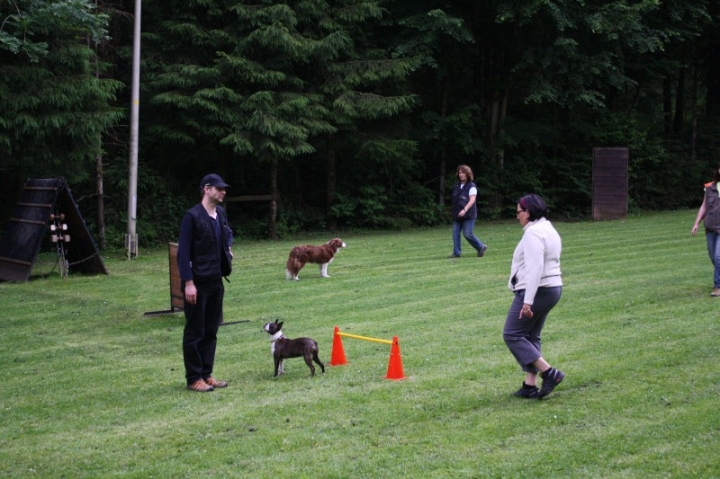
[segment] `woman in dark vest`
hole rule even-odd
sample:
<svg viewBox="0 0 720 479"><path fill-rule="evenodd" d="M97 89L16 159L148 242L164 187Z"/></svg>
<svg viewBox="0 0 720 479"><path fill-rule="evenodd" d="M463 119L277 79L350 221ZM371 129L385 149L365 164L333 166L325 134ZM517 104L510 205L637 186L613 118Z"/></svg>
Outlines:
<svg viewBox="0 0 720 479"><path fill-rule="evenodd" d="M474 225L477 218L477 205L476 203L477 191L472 170L466 165L461 165L457 167L456 176L459 181L453 188L452 197L453 239L453 252L450 258L457 258L461 256L461 241L460 236L461 232L464 237L477 252L478 257L484 256L487 246L476 237L473 232Z"/></svg>
<svg viewBox="0 0 720 479"><path fill-rule="evenodd" d="M716 297L720 296L720 192L718 188L718 183L720 180L720 164L718 164L714 172L712 182L705 184L705 191L703 203L701 205L691 232L693 236L698 232L700 220L703 220L706 236L708 253L714 268L714 287L710 295Z"/></svg>

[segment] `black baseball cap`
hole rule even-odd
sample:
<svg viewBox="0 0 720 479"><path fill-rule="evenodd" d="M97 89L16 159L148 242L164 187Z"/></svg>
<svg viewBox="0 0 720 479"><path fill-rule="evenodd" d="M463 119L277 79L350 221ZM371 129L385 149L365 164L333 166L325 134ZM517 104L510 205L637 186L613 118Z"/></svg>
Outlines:
<svg viewBox="0 0 720 479"><path fill-rule="evenodd" d="M225 183L221 177L216 174L212 173L207 175L201 180L200 187L201 191L205 186L213 186L217 188L226 188L230 186Z"/></svg>

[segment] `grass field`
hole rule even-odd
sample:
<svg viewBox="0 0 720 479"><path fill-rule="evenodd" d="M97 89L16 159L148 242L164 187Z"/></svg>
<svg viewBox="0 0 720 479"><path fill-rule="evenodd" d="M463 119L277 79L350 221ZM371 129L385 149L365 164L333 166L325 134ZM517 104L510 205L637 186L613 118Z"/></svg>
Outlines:
<svg viewBox="0 0 720 479"><path fill-rule="evenodd" d="M284 263L293 244L326 242L330 235L316 235L275 242L239 242L231 283L226 285L225 322L220 331L215 376L230 381L229 388L204 394L186 391L180 344L184 319L182 313L148 318L142 313L169 308L168 250L140 250L140 258L127 262L121 253L105 258L110 275L36 278L25 284L0 283L0 360L5 372L0 393L0 477L81 477L435 478L536 477L599 478L720 478L720 377L720 298L711 298L712 272L703 236L690 237L694 210L634 216L624 221L555 223L563 239L564 297L549 317L543 338L545 357L568 377L545 401L512 398L524 377L502 341L502 325L512 297L506 286L512 252L522 232L516 221L476 225L476 234L490 246L485 258L475 258L466 242L463 259L451 260L451 227L388 233L345 233L347 245L329 269L331 279L321 279L314 264L301 271L299 283L284 280ZM399 336L405 381L386 380L390 346L347 338L343 340L348 366L327 367L327 373L311 379L302 359L287 360L284 375L275 380L264 322L279 318L285 322L284 332L288 337L309 336L319 341L321 358L329 364L334 325L349 333L385 339Z"/></svg>

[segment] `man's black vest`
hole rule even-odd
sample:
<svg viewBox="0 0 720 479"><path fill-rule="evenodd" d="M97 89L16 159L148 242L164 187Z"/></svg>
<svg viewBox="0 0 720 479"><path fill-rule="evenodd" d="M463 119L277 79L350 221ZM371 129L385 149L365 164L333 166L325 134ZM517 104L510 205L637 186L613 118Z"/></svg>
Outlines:
<svg viewBox="0 0 720 479"><path fill-rule="evenodd" d="M217 279L221 277L230 275L232 271L232 265L228 250L228 236L230 229L224 209L220 206L216 206L217 219L213 220L201 204L197 204L186 213L193 218L193 243L191 251L192 270L195 283ZM215 229L214 221L218 221L220 232L219 237L220 243L218 246L218 235Z"/></svg>

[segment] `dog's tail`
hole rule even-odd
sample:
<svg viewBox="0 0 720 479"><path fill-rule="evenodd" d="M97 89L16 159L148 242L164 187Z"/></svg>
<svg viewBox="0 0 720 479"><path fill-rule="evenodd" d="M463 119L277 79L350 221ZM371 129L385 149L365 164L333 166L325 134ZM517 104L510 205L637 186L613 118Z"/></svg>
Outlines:
<svg viewBox="0 0 720 479"><path fill-rule="evenodd" d="M286 280L294 279L297 275L302 266L302 265L298 257L298 254L295 248L290 252L287 262L286 267Z"/></svg>

